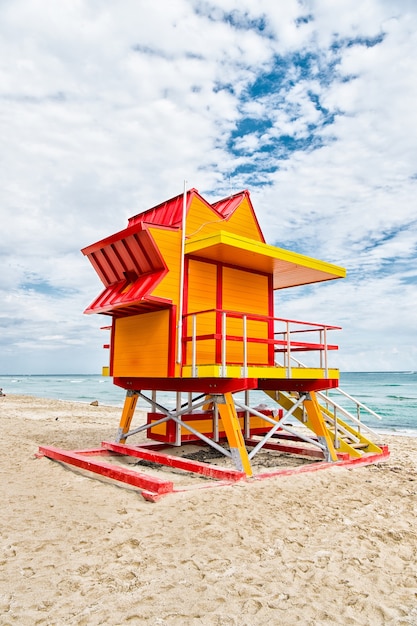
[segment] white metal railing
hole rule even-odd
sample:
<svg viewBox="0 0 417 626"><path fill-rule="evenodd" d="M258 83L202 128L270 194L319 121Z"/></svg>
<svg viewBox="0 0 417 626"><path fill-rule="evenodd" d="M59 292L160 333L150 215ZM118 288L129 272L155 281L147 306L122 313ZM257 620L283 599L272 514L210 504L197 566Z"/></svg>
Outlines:
<svg viewBox="0 0 417 626"><path fill-rule="evenodd" d="M335 427L337 427L337 418L339 413L352 422L358 427L358 432L364 429L373 434L376 434L373 430L361 421L361 408L367 413L380 420L383 418L368 407L339 388L335 388L331 390L344 396L354 403L356 410L356 416L333 400L326 394L322 392L317 392L316 394L326 406L327 410L329 410L328 406L332 407L334 415Z"/></svg>
<svg viewBox="0 0 417 626"><path fill-rule="evenodd" d="M199 341L214 340L213 357L211 362L220 365L221 377L227 376L227 365L231 363L240 365L242 369L242 376L246 378L249 365L274 366L273 353L278 352L283 353L284 366L288 379L292 376L291 367L292 361L298 362L293 356L293 352L319 352L319 367L324 370L324 376L328 378L328 351L337 349L336 345L329 345L327 341L327 331L341 328L316 323L231 311L215 309L211 309L190 313L183 316L183 342L185 347L191 341L191 374L194 378L198 375L197 346ZM249 363L249 343L266 344L271 351L267 362L257 363ZM206 314L214 314L213 332L199 334L197 328L199 319ZM240 342L242 346L242 359L238 362L228 360L228 347L231 342ZM250 336L248 325L250 321L263 323L268 325L264 337ZM241 329L240 334L227 334L227 320L241 320ZM187 334L187 319L191 317L191 335ZM183 358L182 363L186 365L187 350L183 348ZM280 324L284 330L275 330ZM202 325L207 329L207 319ZM309 341L302 340L308 334Z"/></svg>
<svg viewBox="0 0 417 626"><path fill-rule="evenodd" d="M329 365L328 360L328 351L338 349L337 346L328 344L327 335L328 330L340 330L340 327L308 322L301 322L297 320L287 320L280 318L274 318L275 323L278 322L284 325L284 329L279 331L275 331L274 337L281 336L282 340L276 340L275 344L283 346L275 350L278 352L283 352L284 361L283 365L287 370L289 378L291 373L291 360L298 361L293 356L293 351L311 352L318 351L320 360L319 368L324 369L325 377L328 378ZM305 333L318 333L319 337L317 344L294 339L296 336Z"/></svg>
<svg viewBox="0 0 417 626"><path fill-rule="evenodd" d="M360 433L362 428L369 433L374 435L378 434L361 421L361 409L366 413L374 417L379 420L383 420L381 416L370 408L343 390L339 387L331 388L331 392L341 395L354 404L356 415L344 408L330 397L326 392L316 392L316 396L324 403L329 414L333 412L335 439L336 440L338 435L338 431L341 427L337 422L338 414L349 420L356 425L359 433ZM292 357L299 367L307 367L300 361Z"/></svg>

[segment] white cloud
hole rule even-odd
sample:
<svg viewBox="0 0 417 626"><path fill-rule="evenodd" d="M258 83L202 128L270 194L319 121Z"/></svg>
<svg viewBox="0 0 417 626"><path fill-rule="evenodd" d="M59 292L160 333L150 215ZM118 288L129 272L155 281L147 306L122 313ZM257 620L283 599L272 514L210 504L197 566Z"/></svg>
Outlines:
<svg viewBox="0 0 417 626"><path fill-rule="evenodd" d="M0 248L1 342L0 371L62 371L63 363L72 371L97 371L102 361L100 318L81 314L100 289L100 282L78 249L125 227L127 218L180 192L184 178L212 200L249 186L256 212L269 241L346 266L351 271L346 281L279 296L287 315L343 325L341 363L347 369L417 368L417 354L406 348L414 342L416 300L413 271L417 242L415 210L417 130L414 121L417 95L416 52L417 13L413 2L391 3L378 0L332 2L328 0L278 3L271 0L168 1L122 2L16 0L0 6L0 122L2 137L0 180L1 243ZM278 57L283 75L273 74L264 92L254 95L255 80L275 70ZM255 165L259 186L251 187L251 177L235 168ZM300 142L285 152L281 136ZM240 133L245 117L259 125ZM308 73L300 58L311 64Z"/></svg>

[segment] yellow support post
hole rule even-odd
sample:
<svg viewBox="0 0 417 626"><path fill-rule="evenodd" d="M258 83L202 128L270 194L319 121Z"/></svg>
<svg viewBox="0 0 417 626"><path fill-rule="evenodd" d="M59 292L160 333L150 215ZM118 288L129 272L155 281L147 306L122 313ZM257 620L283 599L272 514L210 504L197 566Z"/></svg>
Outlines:
<svg viewBox="0 0 417 626"><path fill-rule="evenodd" d="M213 410L214 404L213 406L213 401L211 395L206 395L206 403L203 405L202 410L207 411Z"/></svg>
<svg viewBox="0 0 417 626"><path fill-rule="evenodd" d="M117 436L117 442L124 444L126 441L126 436L129 430L136 406L139 395L133 391L127 391L123 409L118 431Z"/></svg>
<svg viewBox="0 0 417 626"><path fill-rule="evenodd" d="M319 441L326 444L330 460L337 461L337 454L330 434L327 428L317 400L315 392L311 391L304 401L304 406L308 416L312 429L318 437Z"/></svg>
<svg viewBox="0 0 417 626"><path fill-rule="evenodd" d="M225 393L224 396L220 396L217 401L219 412L229 445L231 454L236 466L239 471L244 471L248 477L251 477L253 474L249 458L244 441L234 403L233 398L231 393Z"/></svg>

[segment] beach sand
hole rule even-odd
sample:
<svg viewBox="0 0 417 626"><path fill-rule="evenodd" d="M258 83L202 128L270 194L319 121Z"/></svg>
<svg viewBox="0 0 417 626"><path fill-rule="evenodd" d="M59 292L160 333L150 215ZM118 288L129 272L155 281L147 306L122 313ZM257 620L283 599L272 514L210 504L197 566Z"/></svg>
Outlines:
<svg viewBox="0 0 417 626"><path fill-rule="evenodd" d="M386 436L392 455L385 463L352 469L334 468L329 470L168 495L156 503L146 502L135 490L88 477L51 460L34 457L39 445L51 445L71 449L97 447L102 440L114 439L121 409L20 396L0 397L1 451L1 518L0 625L118 625L122 624L236 626L281 625L417 625L417 438Z"/></svg>

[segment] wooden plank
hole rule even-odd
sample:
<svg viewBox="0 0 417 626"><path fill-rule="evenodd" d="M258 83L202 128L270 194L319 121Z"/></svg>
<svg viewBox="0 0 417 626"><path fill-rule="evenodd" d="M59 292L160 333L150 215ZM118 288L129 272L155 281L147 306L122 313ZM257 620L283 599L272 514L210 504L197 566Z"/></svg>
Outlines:
<svg viewBox="0 0 417 626"><path fill-rule="evenodd" d="M378 463L384 461L391 455L387 446L381 446L382 454L375 454L363 455L362 457L353 459L342 459L335 462L316 462L301 466L290 468L284 468L264 473L257 474L253 478L256 480L261 480L281 476L287 476L324 470L339 467L353 468Z"/></svg>
<svg viewBox="0 0 417 626"><path fill-rule="evenodd" d="M167 348L169 344L169 310L164 310L151 312L116 319L113 343L114 352L113 357L113 376L140 376L144 374L155 377L166 377L168 372L168 353Z"/></svg>
<svg viewBox="0 0 417 626"><path fill-rule="evenodd" d="M160 378L140 377L130 376L126 377L114 376L113 380L114 384L126 389L139 389L165 391L182 391L206 393L208 392L212 394L216 393L221 394L228 392L233 393L247 389L257 389L257 378L247 378L243 379L235 378L221 378L209 376L205 378ZM325 385L319 388L322 389L327 387Z"/></svg>
<svg viewBox="0 0 417 626"><path fill-rule="evenodd" d="M74 452L48 446L39 447L39 452L48 458L66 463L97 474L152 492L159 494L163 494L172 492L174 488L172 482L147 475L125 468L98 461L94 461L86 458L82 455Z"/></svg>
<svg viewBox="0 0 417 626"><path fill-rule="evenodd" d="M297 455L309 456L309 457L322 459L324 458L323 451L318 448L310 448L291 445L286 445L278 443L266 442L262 448ZM255 446L260 442L250 439L245 440L247 445L251 446Z"/></svg>
<svg viewBox="0 0 417 626"><path fill-rule="evenodd" d="M225 480L237 481L247 477L245 473L236 470L218 467L209 464L171 455L146 450L142 448L118 444L111 442L102 442L102 446L107 450L139 458L170 467L172 467L194 473L200 474L210 478Z"/></svg>

